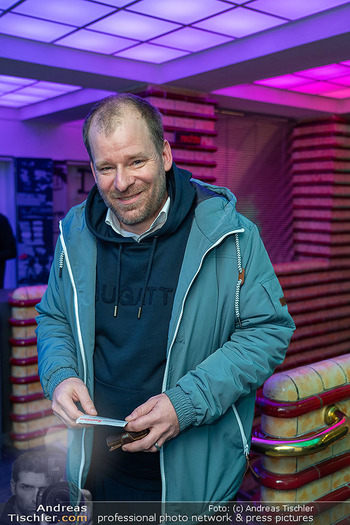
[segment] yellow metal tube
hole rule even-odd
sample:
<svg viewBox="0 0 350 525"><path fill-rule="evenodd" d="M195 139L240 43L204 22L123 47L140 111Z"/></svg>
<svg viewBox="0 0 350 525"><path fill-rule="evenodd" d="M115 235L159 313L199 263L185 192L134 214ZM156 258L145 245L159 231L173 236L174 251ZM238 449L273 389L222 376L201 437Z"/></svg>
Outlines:
<svg viewBox="0 0 350 525"><path fill-rule="evenodd" d="M333 405L325 409L324 420L328 427L322 431L307 437L302 437L292 440L283 440L257 437L253 435L252 440L251 449L257 453L272 457L293 457L304 456L322 451L335 442L343 438L349 433L350 427L350 422L347 416L339 410L337 406Z"/></svg>

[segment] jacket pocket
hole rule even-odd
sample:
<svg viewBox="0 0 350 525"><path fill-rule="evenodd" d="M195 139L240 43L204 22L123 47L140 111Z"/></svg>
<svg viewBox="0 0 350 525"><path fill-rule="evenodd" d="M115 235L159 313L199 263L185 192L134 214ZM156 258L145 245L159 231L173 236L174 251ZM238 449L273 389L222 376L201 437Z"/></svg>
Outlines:
<svg viewBox="0 0 350 525"><path fill-rule="evenodd" d="M286 305L287 304L283 294L283 291L277 277L274 276L269 279L261 283L261 285L265 291L268 296L270 300L271 305L277 316L284 317L285 315L285 311L287 310Z"/></svg>

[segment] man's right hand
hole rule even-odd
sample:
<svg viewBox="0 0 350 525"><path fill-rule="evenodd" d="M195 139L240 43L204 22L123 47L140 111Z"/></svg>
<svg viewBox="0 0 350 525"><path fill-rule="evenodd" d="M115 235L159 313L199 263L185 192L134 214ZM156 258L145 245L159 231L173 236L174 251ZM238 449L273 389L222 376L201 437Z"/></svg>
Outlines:
<svg viewBox="0 0 350 525"><path fill-rule="evenodd" d="M77 408L76 403L79 402L86 414L93 415L97 415L97 412L91 399L86 386L83 381L75 377L72 377L64 380L57 386L53 393L52 408L53 412L69 427L83 427L75 423L76 419L85 414Z"/></svg>

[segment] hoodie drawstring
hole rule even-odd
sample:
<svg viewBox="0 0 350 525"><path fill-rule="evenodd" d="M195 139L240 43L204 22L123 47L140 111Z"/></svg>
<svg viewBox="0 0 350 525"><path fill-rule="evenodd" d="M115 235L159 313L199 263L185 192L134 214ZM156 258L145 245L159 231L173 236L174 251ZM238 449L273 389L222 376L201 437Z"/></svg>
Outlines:
<svg viewBox="0 0 350 525"><path fill-rule="evenodd" d="M117 316L119 299L120 281L121 260L122 250L122 243L119 244L118 255L117 270L116 289L116 303L114 309L114 317L116 317Z"/></svg>
<svg viewBox="0 0 350 525"><path fill-rule="evenodd" d="M157 242L158 237L155 236L152 243L150 256L147 268L146 273L145 283L142 291L142 295L140 301L140 305L138 309L138 313L137 318L140 319L142 314L142 310L144 303L146 293L151 271L153 261ZM116 303L114 307L114 317L117 317L119 299L120 287L121 265L122 247L122 243L120 243L118 253L117 271L116 286Z"/></svg>
<svg viewBox="0 0 350 525"><path fill-rule="evenodd" d="M150 276L154 255L158 237L156 235L153 239L151 250L150 258L148 264L146 275L145 284L143 289L142 296L140 301L140 305L138 311L138 319L142 318L141 317L144 301L148 283Z"/></svg>

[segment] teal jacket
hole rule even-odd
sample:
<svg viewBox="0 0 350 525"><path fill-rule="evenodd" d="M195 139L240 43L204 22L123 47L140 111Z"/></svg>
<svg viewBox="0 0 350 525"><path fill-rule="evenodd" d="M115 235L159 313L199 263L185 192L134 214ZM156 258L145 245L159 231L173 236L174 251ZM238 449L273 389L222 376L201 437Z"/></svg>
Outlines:
<svg viewBox="0 0 350 525"><path fill-rule="evenodd" d="M160 452L163 501L226 501L232 499L240 486L245 471L254 412L255 392L283 360L294 329L294 324L282 299L283 293L255 225L238 213L235 208L236 199L229 190L191 180L197 192L197 205L185 252L174 301L168 336L167 359L163 388L175 407L181 428L179 435L165 443ZM60 235L46 293L38 307L38 340L39 372L44 391L49 399L58 384L67 377L78 376L85 382L93 400L95 325L96 241L85 221L85 202L71 210L60 224ZM69 429L67 472L68 479L83 487L90 461L93 429Z"/></svg>

